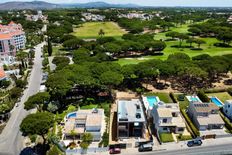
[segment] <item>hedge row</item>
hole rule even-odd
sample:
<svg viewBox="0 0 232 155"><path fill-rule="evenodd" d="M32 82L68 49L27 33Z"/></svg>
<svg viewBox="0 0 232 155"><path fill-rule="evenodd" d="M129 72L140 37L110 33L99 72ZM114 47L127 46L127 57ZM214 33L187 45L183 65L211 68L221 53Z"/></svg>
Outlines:
<svg viewBox="0 0 232 155"><path fill-rule="evenodd" d="M174 93L171 92L169 95L172 100L174 103L178 103L178 101L174 94Z"/></svg>
<svg viewBox="0 0 232 155"><path fill-rule="evenodd" d="M199 131L192 122L188 115L185 113L185 110L181 109L181 112L187 122L191 129L194 135L192 136L195 137L200 136L200 132Z"/></svg>
<svg viewBox="0 0 232 155"><path fill-rule="evenodd" d="M232 133L232 125L229 119L226 117L220 112L220 114L222 118L225 123L225 127L229 130L230 133Z"/></svg>
<svg viewBox="0 0 232 155"><path fill-rule="evenodd" d="M216 93L225 92L229 90L230 89L232 89L232 88L226 89L228 88L223 88L219 89L208 89L203 91L206 93Z"/></svg>
<svg viewBox="0 0 232 155"><path fill-rule="evenodd" d="M201 90L197 92L197 96L199 97L202 102L210 102L210 100L203 90Z"/></svg>
<svg viewBox="0 0 232 155"><path fill-rule="evenodd" d="M179 134L181 135L177 136L177 139L180 141L184 141L193 139L192 138L192 136L190 135L185 135Z"/></svg>

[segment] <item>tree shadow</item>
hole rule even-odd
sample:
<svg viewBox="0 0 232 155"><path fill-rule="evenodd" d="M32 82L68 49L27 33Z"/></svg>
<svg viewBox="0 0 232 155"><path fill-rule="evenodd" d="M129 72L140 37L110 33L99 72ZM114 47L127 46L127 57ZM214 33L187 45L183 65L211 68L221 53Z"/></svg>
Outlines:
<svg viewBox="0 0 232 155"><path fill-rule="evenodd" d="M49 149L50 148L48 144L42 145L44 144L37 144L36 146L32 147L27 147L22 150L20 154L21 155L46 155L46 153Z"/></svg>
<svg viewBox="0 0 232 155"><path fill-rule="evenodd" d="M228 79L230 80L225 80L223 83L226 85L232 85L232 79Z"/></svg>
<svg viewBox="0 0 232 155"><path fill-rule="evenodd" d="M159 90L163 90L168 88L169 86L170 85L160 82L159 82L155 84L154 83L153 87Z"/></svg>

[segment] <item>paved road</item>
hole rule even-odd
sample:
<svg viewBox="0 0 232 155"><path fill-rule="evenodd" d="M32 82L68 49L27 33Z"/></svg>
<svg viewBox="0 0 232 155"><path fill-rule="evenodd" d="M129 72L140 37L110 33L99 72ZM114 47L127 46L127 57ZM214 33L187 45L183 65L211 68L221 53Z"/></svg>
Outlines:
<svg viewBox="0 0 232 155"><path fill-rule="evenodd" d="M0 155L19 155L23 147L23 135L22 137L20 130L19 132L19 127L21 122L29 113L30 112L24 110L24 103L28 98L29 96L33 95L39 91L42 75L42 62L41 53L42 55L41 47L42 47L44 43L42 43L35 47L35 57L34 64L29 80L28 88L23 92L24 95L22 96L21 101L18 107L15 107L12 111L11 117L10 118L0 137Z"/></svg>
<svg viewBox="0 0 232 155"><path fill-rule="evenodd" d="M137 155L227 155L232 154L232 149L231 144L216 145L215 143L215 146L197 147L190 148L188 149L184 149L168 151L154 151L150 152L134 153Z"/></svg>

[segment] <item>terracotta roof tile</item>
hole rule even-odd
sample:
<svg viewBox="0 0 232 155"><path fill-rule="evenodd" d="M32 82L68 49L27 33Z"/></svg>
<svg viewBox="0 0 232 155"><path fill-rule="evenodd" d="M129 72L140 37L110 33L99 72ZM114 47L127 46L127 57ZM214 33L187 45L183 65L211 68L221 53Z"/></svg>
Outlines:
<svg viewBox="0 0 232 155"><path fill-rule="evenodd" d="M11 39L12 38L10 34L0 34L0 40Z"/></svg>
<svg viewBox="0 0 232 155"><path fill-rule="evenodd" d="M6 76L6 75L3 69L1 67L0 70L0 79L7 77Z"/></svg>

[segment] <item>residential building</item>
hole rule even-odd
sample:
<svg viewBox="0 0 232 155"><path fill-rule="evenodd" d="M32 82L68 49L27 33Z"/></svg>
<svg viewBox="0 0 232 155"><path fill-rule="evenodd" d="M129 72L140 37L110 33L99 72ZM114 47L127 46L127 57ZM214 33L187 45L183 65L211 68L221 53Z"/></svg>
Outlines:
<svg viewBox="0 0 232 155"><path fill-rule="evenodd" d="M232 100L226 100L223 106L223 111L226 116L230 119L232 120Z"/></svg>
<svg viewBox="0 0 232 155"><path fill-rule="evenodd" d="M13 58L16 54L16 52L17 50L25 48L26 39L25 34L21 25L22 24L17 24L13 22L11 22L7 25L1 25L0 23L0 56L1 58L0 63L8 65L13 63L14 62L14 58Z"/></svg>
<svg viewBox="0 0 232 155"><path fill-rule="evenodd" d="M126 18L131 19L135 18L143 20L151 20L154 16L150 14L140 13L130 13L126 14L121 14L117 16L120 18Z"/></svg>
<svg viewBox="0 0 232 155"><path fill-rule="evenodd" d="M228 23L231 24L232 24L232 14L227 20Z"/></svg>
<svg viewBox="0 0 232 155"><path fill-rule="evenodd" d="M146 128L146 121L142 105L140 100L138 99L120 99L116 101L117 105L117 135L118 139L120 139L132 137L138 137L145 138Z"/></svg>
<svg viewBox="0 0 232 155"><path fill-rule="evenodd" d="M70 113L65 117L64 122L65 123L63 133L63 139L66 140L72 139L72 134L73 132L76 133L76 137L77 139L81 139L81 136L85 133L91 133L93 136L93 140L96 141L100 141L103 134L105 130L105 126L104 120L105 122L104 114L104 110L102 109L94 109L90 110L79 110L75 112Z"/></svg>
<svg viewBox="0 0 232 155"><path fill-rule="evenodd" d="M82 13L82 16L85 18L82 18L82 21L104 21L105 20L105 16L96 14L88 13Z"/></svg>
<svg viewBox="0 0 232 155"><path fill-rule="evenodd" d="M3 69L3 68L0 67L0 81L5 80L7 79L5 78L7 78L5 73Z"/></svg>
<svg viewBox="0 0 232 155"><path fill-rule="evenodd" d="M225 123L224 122L220 116L218 112L219 112L219 107L217 106L213 103L208 103L194 102L190 102L190 104L188 108L188 114L190 118L198 129L201 131L203 131L213 129L221 129L223 128Z"/></svg>
<svg viewBox="0 0 232 155"><path fill-rule="evenodd" d="M179 109L179 105L176 103L171 103L165 104L165 103L162 105L160 104L153 108L152 113L153 123L157 132L159 133L166 132L170 133L171 132L178 134L182 134L186 129L186 126L184 121L182 117Z"/></svg>
<svg viewBox="0 0 232 155"><path fill-rule="evenodd" d="M44 16L41 10L38 10L36 15L26 14L25 13L26 19L26 20L31 21L35 21L42 20L43 22L47 21L47 16Z"/></svg>

